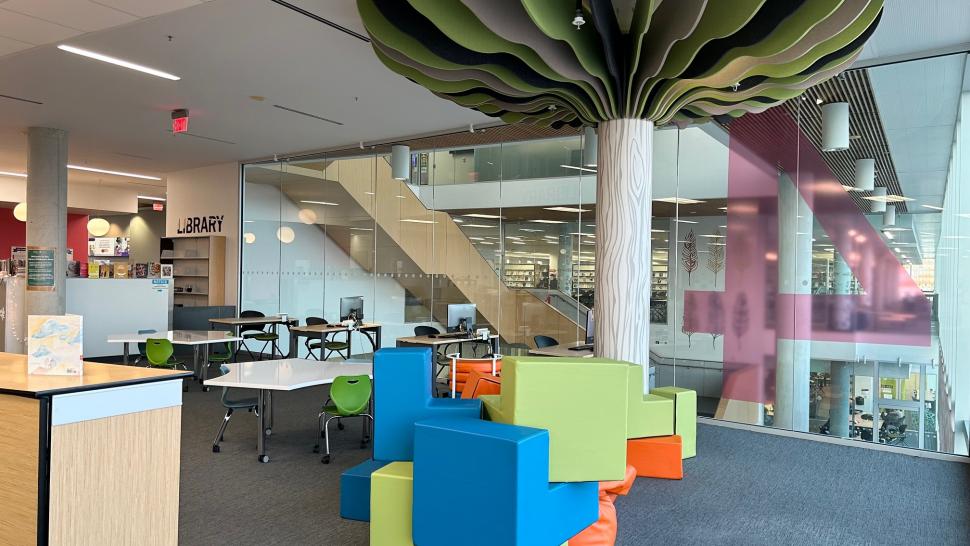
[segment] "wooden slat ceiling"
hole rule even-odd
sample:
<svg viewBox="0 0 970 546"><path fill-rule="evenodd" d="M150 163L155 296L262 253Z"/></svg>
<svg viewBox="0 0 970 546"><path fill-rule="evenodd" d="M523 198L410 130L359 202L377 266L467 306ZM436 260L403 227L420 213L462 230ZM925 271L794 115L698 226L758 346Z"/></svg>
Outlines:
<svg viewBox="0 0 970 546"><path fill-rule="evenodd" d="M854 186L855 159L870 158L876 159L876 170L875 185L886 187L889 195L903 195L872 90L867 70L861 69L843 72L840 76L808 89L803 96L804 100L789 100L784 106L798 123L804 133L820 153L835 175L843 185ZM850 113L850 149L842 151L821 152L821 105L816 102L820 98L822 103L837 102L848 102ZM871 192L849 192L853 199L863 212L871 211L871 201L862 198ZM907 208L905 202L896 202L897 212L905 212Z"/></svg>

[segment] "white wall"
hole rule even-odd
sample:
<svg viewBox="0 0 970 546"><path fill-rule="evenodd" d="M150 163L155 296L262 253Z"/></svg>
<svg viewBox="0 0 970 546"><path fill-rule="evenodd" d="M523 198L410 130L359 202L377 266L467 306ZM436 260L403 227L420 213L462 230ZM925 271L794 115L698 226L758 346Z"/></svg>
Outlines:
<svg viewBox="0 0 970 546"><path fill-rule="evenodd" d="M134 215L106 215L105 218L110 224L106 237L130 237L130 248L129 261L135 263L159 262L160 256L160 238L165 236L165 213L146 209Z"/></svg>
<svg viewBox="0 0 970 546"><path fill-rule="evenodd" d="M126 213L137 213L137 199L138 189L113 186L101 186L94 184L75 182L68 182L68 209L80 209L96 211ZM27 178L0 176L0 202L9 203L17 203L25 201Z"/></svg>
<svg viewBox="0 0 970 546"><path fill-rule="evenodd" d="M217 215L224 216L220 232L212 234L226 237L226 252L225 305L236 305L238 281L239 185L239 163L225 163L217 165L169 173L167 177L166 236L175 237L181 236L177 233L179 220L186 217Z"/></svg>

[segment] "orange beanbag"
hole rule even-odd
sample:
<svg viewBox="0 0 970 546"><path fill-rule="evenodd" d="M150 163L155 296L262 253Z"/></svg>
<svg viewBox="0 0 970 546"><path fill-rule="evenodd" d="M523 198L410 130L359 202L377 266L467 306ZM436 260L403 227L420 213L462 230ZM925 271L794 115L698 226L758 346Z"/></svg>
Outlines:
<svg viewBox="0 0 970 546"><path fill-rule="evenodd" d="M627 443L627 463L635 467L637 476L642 477L673 479L683 479L682 452L682 441L679 435L631 439Z"/></svg>
<svg viewBox="0 0 970 546"><path fill-rule="evenodd" d="M636 469L628 463L623 481L605 481L599 483L599 519L574 537L570 538L568 542L569 546L611 546L615 543L617 532L617 517L614 502L618 495L627 495L636 477Z"/></svg>
<svg viewBox="0 0 970 546"><path fill-rule="evenodd" d="M490 370L485 372L473 370L467 374L463 389L461 392L461 398L466 399L473 398L477 398L482 395L500 394L501 388L501 376L491 376Z"/></svg>

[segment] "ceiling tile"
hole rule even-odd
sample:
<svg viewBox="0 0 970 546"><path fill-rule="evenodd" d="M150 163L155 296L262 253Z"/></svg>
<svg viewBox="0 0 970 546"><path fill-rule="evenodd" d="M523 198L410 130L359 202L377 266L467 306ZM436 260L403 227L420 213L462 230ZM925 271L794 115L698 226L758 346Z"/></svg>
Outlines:
<svg viewBox="0 0 970 546"><path fill-rule="evenodd" d="M6 55L12 53L33 47L33 45L28 43L7 38L0 36L0 56Z"/></svg>
<svg viewBox="0 0 970 546"><path fill-rule="evenodd" d="M39 45L68 38L80 34L81 31L4 9L2 4L0 8L0 36L6 37L35 45Z"/></svg>
<svg viewBox="0 0 970 546"><path fill-rule="evenodd" d="M128 14L139 17L150 17L203 3L199 0L168 0L163 2L156 0L90 0L93 2L122 11Z"/></svg>
<svg viewBox="0 0 970 546"><path fill-rule="evenodd" d="M34 0L8 0L1 5L4 9L31 16L68 27L89 32L101 30L137 20L137 17L85 0L45 0L41 2Z"/></svg>

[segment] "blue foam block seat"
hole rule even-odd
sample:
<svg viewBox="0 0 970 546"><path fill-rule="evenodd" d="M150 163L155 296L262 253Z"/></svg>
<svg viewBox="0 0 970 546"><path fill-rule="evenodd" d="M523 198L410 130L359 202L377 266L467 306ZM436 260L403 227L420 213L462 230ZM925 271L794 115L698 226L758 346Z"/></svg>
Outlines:
<svg viewBox="0 0 970 546"><path fill-rule="evenodd" d="M342 518L361 521L370 521L370 506L371 474L389 463L372 459L367 459L361 463L344 471L341 476L340 483L340 514Z"/></svg>
<svg viewBox="0 0 970 546"><path fill-rule="evenodd" d="M415 426L415 448L412 528L414 543L426 546L461 544L466 545L560 545L596 521L599 517L598 482L548 483L549 434L547 430L480 420L439 418L417 422ZM442 496L443 490L448 492L445 500Z"/></svg>
<svg viewBox="0 0 970 546"><path fill-rule="evenodd" d="M433 398L432 393L432 352L430 348L407 348L382 348L375 353L373 369L374 381L374 459L388 461L413 461L414 423L420 420L439 417L452 417L478 420L481 413L481 401L474 399Z"/></svg>

